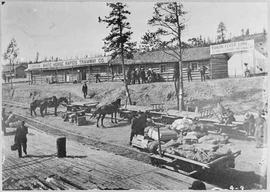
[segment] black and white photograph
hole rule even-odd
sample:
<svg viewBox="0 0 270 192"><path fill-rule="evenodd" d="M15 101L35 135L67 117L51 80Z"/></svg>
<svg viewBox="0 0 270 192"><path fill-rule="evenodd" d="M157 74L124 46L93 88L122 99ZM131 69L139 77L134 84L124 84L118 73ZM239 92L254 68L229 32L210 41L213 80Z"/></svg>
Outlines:
<svg viewBox="0 0 270 192"><path fill-rule="evenodd" d="M173 0L163 1L141 1L41 0L1 0L0 8L0 55L2 114L1 151L1 190L6 191L37 190L217 190L258 190L265 191L269 189L268 174L269 152L268 138L269 58L269 34L270 2L265 0L235 1L208 0L204 1Z"/></svg>

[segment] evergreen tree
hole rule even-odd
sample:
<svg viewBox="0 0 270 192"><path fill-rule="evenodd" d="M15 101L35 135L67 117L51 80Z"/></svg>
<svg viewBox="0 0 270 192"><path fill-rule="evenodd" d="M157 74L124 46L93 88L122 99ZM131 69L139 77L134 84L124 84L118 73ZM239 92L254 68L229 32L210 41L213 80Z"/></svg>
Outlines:
<svg viewBox="0 0 270 192"><path fill-rule="evenodd" d="M218 26L217 33L217 42L221 43L225 42L226 32L227 31L224 23L222 22L220 22Z"/></svg>
<svg viewBox="0 0 270 192"><path fill-rule="evenodd" d="M128 98L130 104L132 104L130 95L127 82L125 71L125 67L124 58L132 58L133 56L133 52L135 49L136 43L132 42L131 41L131 34L134 33L129 30L131 29L130 24L127 20L127 15L130 15L130 12L126 9L127 5L120 2L116 2L118 3L107 3L107 6L111 8L112 9L108 16L107 16L103 19L102 20L99 16L98 18L99 22L102 22L107 24L107 28L111 28L110 34L106 37L105 36L104 42L105 46L103 47L104 51L110 53L112 59L117 58L115 57L120 56L122 64L122 70L124 77L124 82L126 91Z"/></svg>

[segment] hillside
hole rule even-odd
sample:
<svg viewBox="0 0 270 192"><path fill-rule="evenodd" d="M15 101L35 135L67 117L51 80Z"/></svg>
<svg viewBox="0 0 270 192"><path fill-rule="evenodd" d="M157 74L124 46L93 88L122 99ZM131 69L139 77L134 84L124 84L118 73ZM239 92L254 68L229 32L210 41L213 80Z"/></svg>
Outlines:
<svg viewBox="0 0 270 192"><path fill-rule="evenodd" d="M265 90L267 86L266 77L255 77L251 78L244 78L222 79L203 82L184 82L185 98L185 104L192 106L198 106L200 108L215 106L220 99L221 99L223 105L232 109L237 114L243 114L247 111L253 111L255 112L261 108L266 100L266 92ZM173 82L161 82L163 83L139 84L129 86L132 99L132 101L137 103L137 105L149 105L152 103L158 103L163 102L170 108L174 108L176 104L174 86ZM83 101L81 89L81 84L36 85L16 84L13 99L22 102L30 102L29 94L34 91L39 93L41 97L46 97L54 95L58 96L68 96L70 92L72 96L72 100L77 101ZM89 90L88 93L91 100L95 100L102 103L100 104L109 102L119 97L125 100L125 90L122 82L104 82L102 83L92 83L88 85ZM3 98L7 100L9 93L9 89L8 85L3 85Z"/></svg>

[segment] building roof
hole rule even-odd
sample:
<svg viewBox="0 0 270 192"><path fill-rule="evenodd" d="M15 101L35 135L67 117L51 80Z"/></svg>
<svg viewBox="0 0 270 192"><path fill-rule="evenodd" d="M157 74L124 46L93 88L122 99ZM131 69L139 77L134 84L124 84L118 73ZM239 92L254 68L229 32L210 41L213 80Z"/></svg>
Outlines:
<svg viewBox="0 0 270 192"><path fill-rule="evenodd" d="M13 66L11 65L3 65L2 68L2 72L9 72L11 68L12 70ZM25 63L21 63L19 64L14 64L14 69L18 69L17 68L22 66L26 68L27 68L27 65L29 65Z"/></svg>
<svg viewBox="0 0 270 192"><path fill-rule="evenodd" d="M173 57L175 56L169 55L171 54L175 55L176 54L172 52L174 51L165 51L171 53L169 54L165 53L165 52L161 50L159 51L153 51L142 53L135 53L133 59L125 59L125 64L137 64L156 63L163 63L178 62L177 58ZM192 48L184 49L183 54L183 61L191 61L202 60L206 60L210 58L210 47L199 47L195 48ZM117 64L121 62L120 59L121 58L117 58L112 61L112 64Z"/></svg>

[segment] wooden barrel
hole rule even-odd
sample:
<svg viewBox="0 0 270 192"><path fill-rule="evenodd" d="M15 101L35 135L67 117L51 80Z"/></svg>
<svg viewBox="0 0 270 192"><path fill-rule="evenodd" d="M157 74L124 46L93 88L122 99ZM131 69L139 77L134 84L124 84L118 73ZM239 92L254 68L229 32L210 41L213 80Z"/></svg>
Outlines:
<svg viewBox="0 0 270 192"><path fill-rule="evenodd" d="M61 137L57 139L57 155L59 158L66 157L66 137Z"/></svg>

